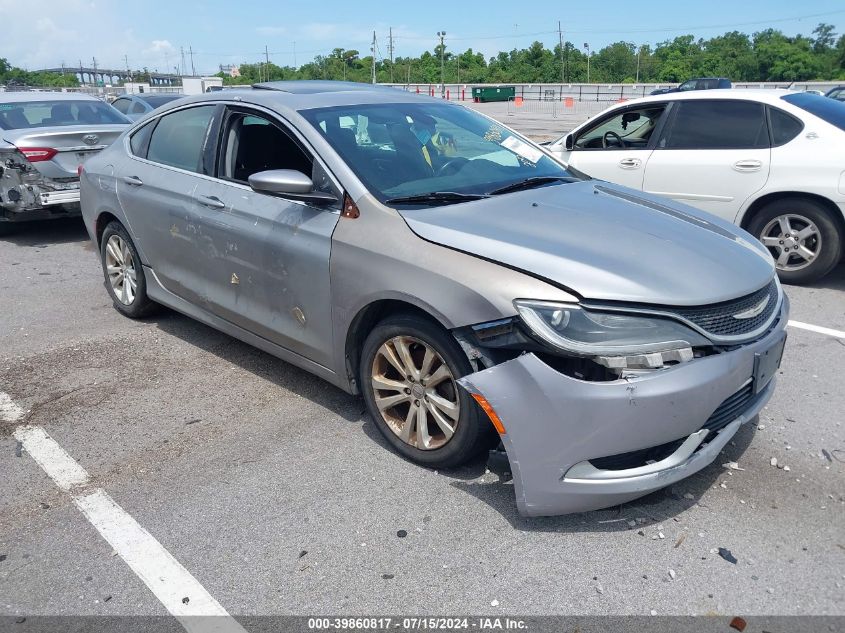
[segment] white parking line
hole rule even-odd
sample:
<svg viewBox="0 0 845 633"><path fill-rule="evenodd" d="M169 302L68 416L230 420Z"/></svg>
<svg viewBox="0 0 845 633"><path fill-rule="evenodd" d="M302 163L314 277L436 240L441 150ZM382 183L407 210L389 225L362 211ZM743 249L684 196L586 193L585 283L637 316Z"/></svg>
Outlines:
<svg viewBox="0 0 845 633"><path fill-rule="evenodd" d="M814 332L838 338L845 339L845 331L837 330L796 321L791 320L787 322L789 326Z"/></svg>
<svg viewBox="0 0 845 633"><path fill-rule="evenodd" d="M23 409L13 402L11 398L7 393L0 391L0 421L9 422L15 422L21 419L24 415Z"/></svg>
<svg viewBox="0 0 845 633"><path fill-rule="evenodd" d="M139 524L102 489L85 490L90 478L86 470L79 464L52 438L40 427L20 425L13 435L59 488L71 493L74 502L88 520L171 614L175 617L189 633L247 633L202 586L152 535ZM0 413L5 416L4 412L20 410L4 392L0 393Z"/></svg>

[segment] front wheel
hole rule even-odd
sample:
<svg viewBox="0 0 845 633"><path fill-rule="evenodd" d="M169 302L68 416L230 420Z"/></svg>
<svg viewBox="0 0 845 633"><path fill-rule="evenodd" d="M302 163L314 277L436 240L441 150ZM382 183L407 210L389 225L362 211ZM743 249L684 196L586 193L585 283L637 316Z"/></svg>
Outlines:
<svg viewBox="0 0 845 633"><path fill-rule="evenodd" d="M403 315L386 319L377 325L367 338L362 349L360 371L362 390L368 410L379 430L396 451L422 465L434 468L449 468L461 465L490 447L496 437L492 425L483 417L471 396L456 383L457 379L474 371L468 359L452 336L436 324L414 315Z"/></svg>
<svg viewBox="0 0 845 633"><path fill-rule="evenodd" d="M836 223L827 209L816 201L805 198L786 198L769 203L756 214L748 225L748 229L770 252L775 260L778 275L783 283L802 284L814 282L830 272L840 260L842 252L842 236Z"/></svg>

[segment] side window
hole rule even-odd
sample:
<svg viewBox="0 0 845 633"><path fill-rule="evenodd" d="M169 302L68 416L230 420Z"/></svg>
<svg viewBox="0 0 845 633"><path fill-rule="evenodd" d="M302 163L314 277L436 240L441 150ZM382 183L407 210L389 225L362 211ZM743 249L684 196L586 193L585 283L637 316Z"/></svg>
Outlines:
<svg viewBox="0 0 845 633"><path fill-rule="evenodd" d="M299 171L312 178L312 160L289 135L273 122L262 116L240 112L232 112L229 117L222 141L222 153L219 171L219 176L224 179L243 183L247 183L250 175L263 171L277 169L287 169Z"/></svg>
<svg viewBox="0 0 845 633"><path fill-rule="evenodd" d="M152 133L147 154L148 160L191 171L200 172L201 157L207 130L215 109L214 105L207 105L181 110L162 116Z"/></svg>
<svg viewBox="0 0 845 633"><path fill-rule="evenodd" d="M573 149L643 149L647 147L650 139L665 109L665 104L657 104L631 109L627 109L599 122L595 126L584 131L575 140Z"/></svg>
<svg viewBox="0 0 845 633"><path fill-rule="evenodd" d="M662 138L658 147L668 149L743 149L764 148L769 146L768 133L763 105L755 102L721 100L717 101L705 100L690 100L679 102L676 114L668 132L668 138Z"/></svg>
<svg viewBox="0 0 845 633"><path fill-rule="evenodd" d="M146 108L145 108L144 104L139 101L137 101L132 104L131 113L134 114L141 114L146 112Z"/></svg>
<svg viewBox="0 0 845 633"><path fill-rule="evenodd" d="M131 103L128 99L121 98L116 100L111 105L116 108L120 113L127 114L128 110Z"/></svg>
<svg viewBox="0 0 845 633"><path fill-rule="evenodd" d="M146 158L147 150L151 134L155 126L156 121L151 121L143 126L132 134L130 138L130 148L133 155L143 158Z"/></svg>
<svg viewBox="0 0 845 633"><path fill-rule="evenodd" d="M800 120L785 112L771 106L769 110L772 129L772 142L773 146L780 146L794 139L802 130L804 126Z"/></svg>
<svg viewBox="0 0 845 633"><path fill-rule="evenodd" d="M680 91L688 91L697 89L697 84L696 80L690 80L681 84L678 89Z"/></svg>

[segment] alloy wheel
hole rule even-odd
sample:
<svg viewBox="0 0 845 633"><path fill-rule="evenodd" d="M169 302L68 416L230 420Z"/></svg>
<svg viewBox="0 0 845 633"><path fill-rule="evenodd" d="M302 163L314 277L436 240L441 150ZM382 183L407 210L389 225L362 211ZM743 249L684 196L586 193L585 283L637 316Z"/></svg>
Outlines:
<svg viewBox="0 0 845 633"><path fill-rule="evenodd" d="M106 271L114 296L124 305L131 305L135 299L137 288L137 273L134 259L126 241L116 234L115 234L110 236L106 244L105 255Z"/></svg>
<svg viewBox="0 0 845 633"><path fill-rule="evenodd" d="M397 336L386 341L380 346L373 359L371 381L376 405L385 423L402 441L420 450L434 450L442 447L454 436L460 415L460 404L458 391L453 374L442 357L433 347L418 339L406 336Z"/></svg>
<svg viewBox="0 0 845 633"><path fill-rule="evenodd" d="M790 213L775 217L765 225L759 237L760 241L769 249L776 261L777 270L788 271L796 271L805 268L813 263L821 252L822 244L822 239L820 231L813 221L806 217L798 214Z"/></svg>

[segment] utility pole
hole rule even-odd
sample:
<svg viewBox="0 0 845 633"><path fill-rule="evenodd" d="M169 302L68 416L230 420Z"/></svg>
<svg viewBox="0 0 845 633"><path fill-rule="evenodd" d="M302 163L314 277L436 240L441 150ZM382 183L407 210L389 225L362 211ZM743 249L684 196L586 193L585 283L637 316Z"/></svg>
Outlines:
<svg viewBox="0 0 845 633"><path fill-rule="evenodd" d="M81 59L79 61L80 78L80 82L84 85L85 85L83 66Z"/></svg>
<svg viewBox="0 0 845 633"><path fill-rule="evenodd" d="M561 72L561 83L565 83L565 68L564 55L562 34L561 23L559 20L558 22L559 42L560 50Z"/></svg>
<svg viewBox="0 0 845 633"><path fill-rule="evenodd" d="M373 36L371 49L372 55L372 83L375 84L376 82L376 33L377 32L373 31Z"/></svg>
<svg viewBox="0 0 845 633"><path fill-rule="evenodd" d="M191 71L192 69L191 77L196 76L194 64L193 53L192 48L193 47L189 46L189 54L191 62Z"/></svg>
<svg viewBox="0 0 845 633"><path fill-rule="evenodd" d="M394 42L392 34L392 27L390 27L389 32L389 36L388 47L390 59L390 82L393 83L394 81L394 70L393 66L394 62Z"/></svg>
<svg viewBox="0 0 845 633"><path fill-rule="evenodd" d="M440 39L441 72L441 98L445 98L445 50L444 39L446 35L446 31L438 31L437 35Z"/></svg>
<svg viewBox="0 0 845 633"><path fill-rule="evenodd" d="M640 63L641 46L639 46L637 52L637 61L636 76L635 83L639 83Z"/></svg>
<svg viewBox="0 0 845 633"><path fill-rule="evenodd" d="M586 50L587 60L587 83L590 83L590 49L589 44L585 42L582 47Z"/></svg>
<svg viewBox="0 0 845 633"><path fill-rule="evenodd" d="M95 57L92 57L93 66L94 74L93 78L94 80L94 85L96 86L98 85L97 72L97 61Z"/></svg>
<svg viewBox="0 0 845 633"><path fill-rule="evenodd" d="M124 57L125 64L127 72L127 76L129 80L130 82L132 78L132 76L131 71L128 62L128 55L125 54Z"/></svg>

